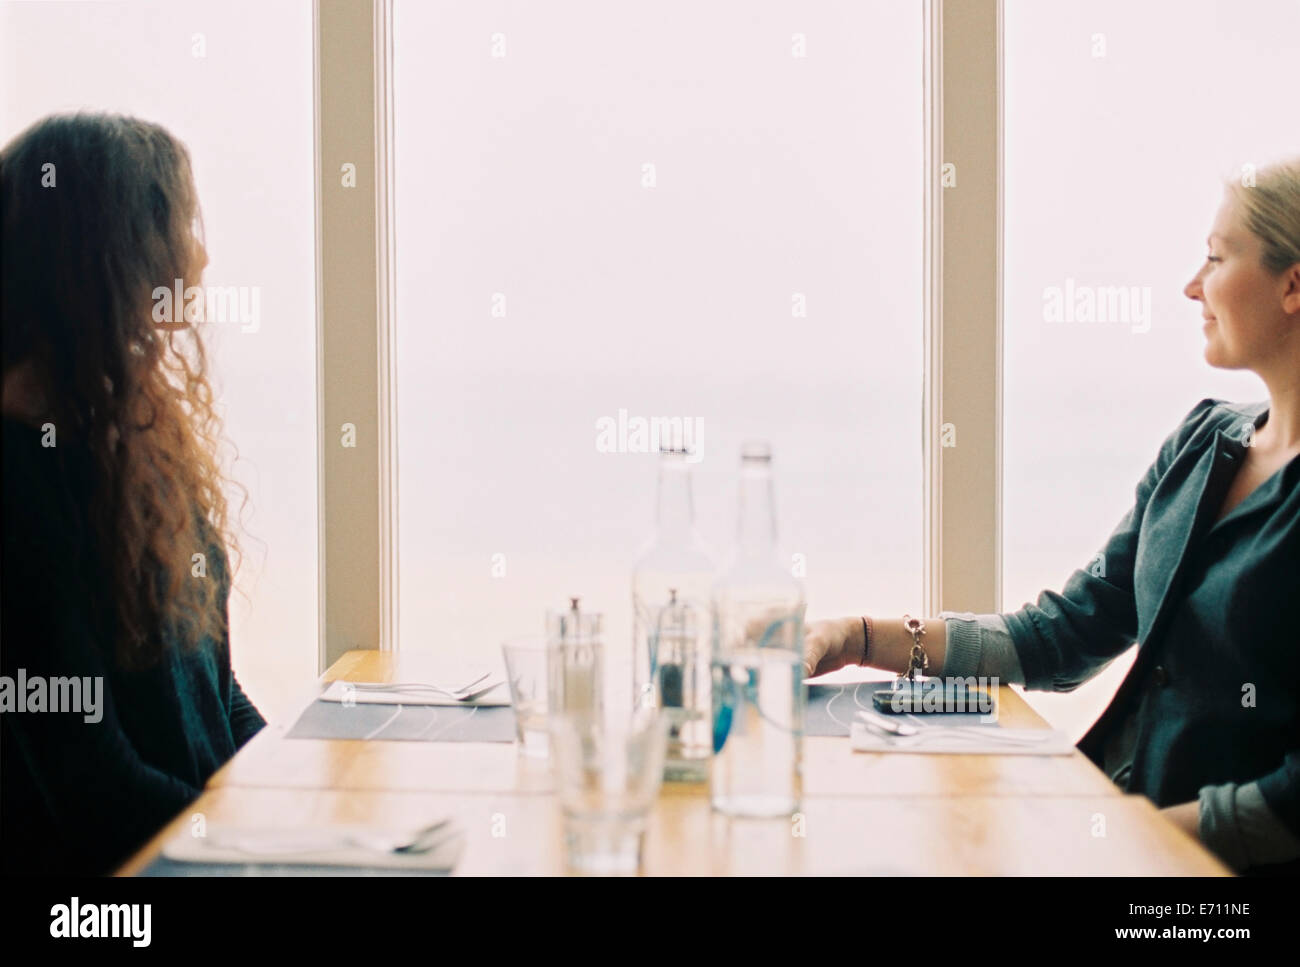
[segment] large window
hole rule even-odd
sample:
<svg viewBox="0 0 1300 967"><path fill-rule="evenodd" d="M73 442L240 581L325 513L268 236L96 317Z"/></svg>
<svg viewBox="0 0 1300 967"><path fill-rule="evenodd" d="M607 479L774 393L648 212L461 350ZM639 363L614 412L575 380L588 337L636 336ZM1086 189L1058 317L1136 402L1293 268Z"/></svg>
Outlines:
<svg viewBox="0 0 1300 967"><path fill-rule="evenodd" d="M607 639L616 652L630 647L631 564L653 525L656 456L602 451L598 422L680 416L704 427L694 493L699 528L718 554L732 546L740 441L753 435L773 442L782 544L793 568L805 567L810 617L914 609L921 599L922 207L922 21L914 2L664 2L631 16L617 3L557 1L542 5L396 0L395 98L400 646L491 655L506 635L541 631L543 611L576 594L607 616Z"/></svg>
<svg viewBox="0 0 1300 967"><path fill-rule="evenodd" d="M912 610L921 604L923 251L922 20L914 0L663 2L631 19L620 6L589 0L523 5L496 0L396 1L393 68L396 265L398 640L402 647L491 657L504 636L540 629L543 611L576 594L605 614L613 648L630 641L630 566L653 524L655 455L603 440L600 425L675 417L700 428L695 513L720 561L732 544L739 442L757 436L773 442L783 552L807 580L810 616ZM1203 361L1199 309L1183 297L1220 196L1219 181L1297 149L1288 100L1300 10L1292 0L1189 0L1177 9L1107 0L1005 1L1003 602L1010 611L1087 563L1131 503L1135 483L1172 427L1203 396L1258 400L1264 388L1252 375L1211 370ZM260 288L258 326L209 326L220 399L240 458L232 471L250 492L245 566L233 604L235 663L256 701L273 704L315 675L318 633L311 4L141 2L0 5L0 123L6 138L48 111L83 108L132 112L167 124L193 151L214 283ZM1031 696L1057 723L1082 731L1128 664L1125 659L1072 697Z"/></svg>
<svg viewBox="0 0 1300 967"><path fill-rule="evenodd" d="M1295 38L1300 32L1300 6L1292 0L1188 0L1175 6L1111 0L1005 1L1004 609L1015 609L1045 588L1059 589L1073 569L1086 566L1134 500L1134 488L1164 439L1196 402L1208 396L1243 401L1264 399L1264 385L1253 375L1211 369L1204 360L1201 309L1181 293L1204 259L1206 237L1221 196L1221 178L1248 176L1250 168L1300 149L1294 120ZM1132 661L1133 651L1071 696L1029 696L1043 713L1080 733L1107 701Z"/></svg>
<svg viewBox="0 0 1300 967"><path fill-rule="evenodd" d="M270 716L288 713L317 672L317 519L312 44L311 4L230 0L219 4L157 1L125 3L7 3L0 7L0 136L6 141L41 116L59 110L96 110L130 114L163 124L188 145L193 160L210 263L203 280L209 285L248 287L248 319L205 324L217 398L224 416L226 433L240 454L230 469L250 497L242 516L244 560L230 604L234 666L253 701ZM238 511L244 495L232 489L233 510Z"/></svg>

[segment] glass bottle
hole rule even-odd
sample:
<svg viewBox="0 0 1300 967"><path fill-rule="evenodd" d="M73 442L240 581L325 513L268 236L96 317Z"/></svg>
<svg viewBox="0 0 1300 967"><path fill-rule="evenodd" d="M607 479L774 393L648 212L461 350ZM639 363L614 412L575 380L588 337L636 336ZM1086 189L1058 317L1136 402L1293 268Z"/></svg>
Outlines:
<svg viewBox="0 0 1300 967"><path fill-rule="evenodd" d="M797 812L801 798L801 762L803 723L806 694L802 670L805 599L803 586L778 556L771 450L765 442L750 442L742 448L740 479L737 547L733 561L713 592L713 658L712 662L713 754L710 777L712 806L731 816L780 816Z"/></svg>
<svg viewBox="0 0 1300 967"><path fill-rule="evenodd" d="M663 706L670 723L665 777L671 780L706 781L711 742L709 606L711 585L717 570L694 525L692 489L692 463L686 450L664 448L660 454L657 495L656 531L633 567L633 708Z"/></svg>

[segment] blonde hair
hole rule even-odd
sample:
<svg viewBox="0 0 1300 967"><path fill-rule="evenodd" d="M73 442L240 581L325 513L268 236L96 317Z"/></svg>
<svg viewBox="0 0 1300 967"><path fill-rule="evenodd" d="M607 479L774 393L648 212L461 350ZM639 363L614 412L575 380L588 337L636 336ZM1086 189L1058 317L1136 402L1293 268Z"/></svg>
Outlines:
<svg viewBox="0 0 1300 967"><path fill-rule="evenodd" d="M1254 174L1254 185L1244 184L1245 178L1226 179L1225 186L1249 230L1262 242L1262 266L1276 275L1300 261L1300 157L1293 157L1263 167Z"/></svg>

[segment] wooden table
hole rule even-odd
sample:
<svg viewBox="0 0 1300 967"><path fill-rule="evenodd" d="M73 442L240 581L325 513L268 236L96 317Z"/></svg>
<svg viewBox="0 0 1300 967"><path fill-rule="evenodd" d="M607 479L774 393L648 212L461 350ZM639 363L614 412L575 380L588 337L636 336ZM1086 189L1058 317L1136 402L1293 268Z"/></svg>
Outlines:
<svg viewBox="0 0 1300 967"><path fill-rule="evenodd" d="M645 869L647 874L761 874L1022 875L1026 874L1231 875L1229 870L1192 838L1166 821L1146 797L1125 795L1079 752L1067 757L854 753L845 738L808 737L804 749L804 799L800 815L774 820L729 820L710 811L706 785L665 784L647 831ZM208 821L296 825L322 822L420 825L433 816L454 815L466 831L466 847L457 874L563 874L561 818L546 764L519 757L513 744L286 739L281 725L266 727L212 778L202 796L120 869L122 875L138 873L157 857L164 843L202 813ZM427 657L366 650L350 652L325 673L324 680L386 681L411 676ZM1000 718L1008 727L1048 727L1011 688L1003 686L1000 697Z"/></svg>

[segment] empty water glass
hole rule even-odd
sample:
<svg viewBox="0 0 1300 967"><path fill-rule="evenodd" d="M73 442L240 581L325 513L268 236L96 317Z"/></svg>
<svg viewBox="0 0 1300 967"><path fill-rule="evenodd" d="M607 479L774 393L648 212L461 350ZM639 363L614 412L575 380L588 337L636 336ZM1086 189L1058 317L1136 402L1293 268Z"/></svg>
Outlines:
<svg viewBox="0 0 1300 967"><path fill-rule="evenodd" d="M571 871L588 874L636 874L642 869L647 818L661 788L668 721L658 709L642 708L629 719L611 721L582 714L558 714L551 717L551 755L556 791L563 812L566 860Z"/></svg>
<svg viewBox="0 0 1300 967"><path fill-rule="evenodd" d="M515 717L519 751L526 757L547 758L549 741L547 726L549 702L548 650L545 640L539 636L528 636L509 640L502 645L502 649Z"/></svg>

